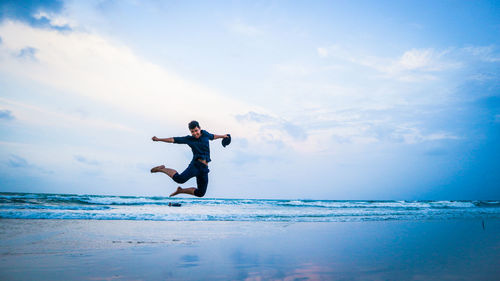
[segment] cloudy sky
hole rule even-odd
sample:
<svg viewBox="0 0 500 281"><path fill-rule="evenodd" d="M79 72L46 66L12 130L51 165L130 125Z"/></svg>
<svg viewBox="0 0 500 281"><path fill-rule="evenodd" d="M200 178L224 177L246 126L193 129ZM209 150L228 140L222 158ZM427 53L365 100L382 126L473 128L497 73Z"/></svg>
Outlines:
<svg viewBox="0 0 500 281"><path fill-rule="evenodd" d="M149 174L150 167L163 164L182 171L192 158L189 146L152 142L150 138L188 135L187 122L198 119L203 129L216 134L232 133L233 143L224 149L218 140L211 142L210 181L206 197L228 198L393 199L500 199L500 5L497 1L92 1L0 1L0 191L88 194L167 196L178 186L164 174ZM192 179L184 187L196 185Z"/></svg>

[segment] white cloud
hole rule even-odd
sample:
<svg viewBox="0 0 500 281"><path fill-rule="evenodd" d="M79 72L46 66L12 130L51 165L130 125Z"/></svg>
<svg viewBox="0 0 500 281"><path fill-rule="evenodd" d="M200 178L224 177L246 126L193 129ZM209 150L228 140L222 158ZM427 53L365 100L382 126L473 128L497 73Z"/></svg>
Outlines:
<svg viewBox="0 0 500 281"><path fill-rule="evenodd" d="M329 53L327 48L322 47L318 47L317 50L319 56L324 58L327 57L328 57Z"/></svg>
<svg viewBox="0 0 500 281"><path fill-rule="evenodd" d="M419 70L429 72L437 72L454 69L460 68L463 64L460 62L451 60L446 58L446 55L450 54L451 50L444 50L440 52L437 52L433 49L411 49L413 50L406 51L400 58L395 67L397 68L399 66L407 70Z"/></svg>
<svg viewBox="0 0 500 281"><path fill-rule="evenodd" d="M0 108L0 120L14 120L15 118L15 116L13 115L11 110L5 109Z"/></svg>
<svg viewBox="0 0 500 281"><path fill-rule="evenodd" d="M131 133L136 131L136 130L123 124L94 118L83 118L79 115L55 111L56 110L44 108L36 105L27 104L8 99L2 98L0 96L0 104L3 107L8 108L15 116L16 121L29 125L56 128L83 128L81 127L104 130L117 130Z"/></svg>
<svg viewBox="0 0 500 281"><path fill-rule="evenodd" d="M41 11L33 15L34 18L39 20L42 19L47 19L52 26L57 27L65 27L74 28L78 25L75 21L65 17L59 14L48 13Z"/></svg>
<svg viewBox="0 0 500 281"><path fill-rule="evenodd" d="M412 49L405 52L397 59L391 58L369 57L361 58L358 62L362 65L369 67L383 73L385 77L402 81L415 82L430 80L436 80L439 72L460 68L462 64L456 61L446 59L445 56L448 52L447 50L441 52L437 52L432 49Z"/></svg>
<svg viewBox="0 0 500 281"><path fill-rule="evenodd" d="M470 47L465 47L464 50L465 51L479 58L484 61L489 62L500 62L500 54L496 53L495 52L495 48L492 46L468 46Z"/></svg>
<svg viewBox="0 0 500 281"><path fill-rule="evenodd" d="M451 50L445 50L438 52L431 48L423 49L413 49L406 51L401 55L393 57L383 57L371 55L367 55L360 52L356 52L339 45L333 45L329 47L322 47L318 48L318 53L323 57L328 57L337 60L346 61L353 64L366 67L381 73L383 77L396 80L410 82L417 82L437 79L436 73L448 70L460 68L462 63L445 57Z"/></svg>
<svg viewBox="0 0 500 281"><path fill-rule="evenodd" d="M289 86L299 93L306 92L308 96L297 100L280 92L283 100L289 99L295 108L304 109L307 104L315 108L306 114L292 114L286 117L273 114L274 104L267 109L248 104L221 95L215 91L184 78L171 71L139 57L128 48L108 38L80 31L62 32L55 30L37 29L18 22L6 21L0 27L0 37L4 40L0 47L0 71L23 78L30 79L59 90L69 95L78 95L120 110L134 113L146 122L159 122L163 126L183 128L188 121L195 119L202 121L202 125L215 133L230 133L235 136L249 140L249 151L272 151L281 146L302 153L320 153L331 150L332 142L324 140L342 139L359 145L381 141L369 131L370 125L377 121L361 115L365 110L386 110L406 102L402 96L414 94L406 89L396 88L392 84L387 87L380 86L374 89L370 86L333 83L326 85L316 83L304 84L303 89L296 89L301 84L296 80ZM432 72L444 70L442 57L446 52L436 52L431 49L410 50L395 58L382 58L371 56L359 56L339 46L318 48L318 55L335 60L342 60L369 68L399 81L415 79L414 81L433 78ZM115 122L104 120L83 120L79 116L53 111L36 105L31 113L28 104L16 104L17 108L9 107L21 121L55 124L59 118L80 122L82 126L109 128L120 130L141 130ZM401 130L397 133L408 143L412 143L435 139L453 138L448 134L435 134L423 135L419 131ZM257 111L266 116L274 116L273 122L247 122L243 125L234 117ZM274 65L279 71L295 75L306 76L313 70L297 64ZM27 46L37 49L33 54L35 60L20 60L15 54ZM44 117L36 119L35 112ZM381 126L392 125L381 121ZM431 100L436 100L436 92Z"/></svg>
<svg viewBox="0 0 500 281"><path fill-rule="evenodd" d="M125 47L99 36L81 32L62 33L54 30L35 29L17 22L7 22L0 26L0 35L4 41L0 49L1 60L0 71L34 80L72 94L76 94L154 119L160 118L183 122L197 116L211 116L216 120L233 112L239 112L243 107L246 111L249 107L231 99L223 98L213 91L190 82L169 71L135 56L132 51ZM21 61L10 55L26 47L25 46L36 48L36 61L30 62Z"/></svg>
<svg viewBox="0 0 500 281"><path fill-rule="evenodd" d="M263 125L259 128L262 133L268 130L278 130L286 133L290 137L297 140L303 140L307 138L307 134L303 128L289 121L282 118L277 117L266 114L258 113L251 111L247 113L235 116L237 120L243 123L249 122L253 122Z"/></svg>
<svg viewBox="0 0 500 281"><path fill-rule="evenodd" d="M0 71L25 79L29 79L53 88L68 95L77 95L119 110L133 113L148 122L157 122L158 126L185 129L187 122L194 119L200 121L204 127L216 133L230 132L236 136L251 139L253 144L258 146L263 140L258 138L258 130L249 130L241 126L233 116L251 111L267 112L263 108L247 104L221 95L215 91L187 80L173 72L138 57L127 47L101 36L80 31L60 32L56 30L34 28L19 22L7 21L0 25L0 37L4 40L0 47ZM40 112L44 118L37 118L26 109L31 105L17 104L17 108L11 108L20 119L29 122L39 122L52 125L57 119L64 118L94 126L107 126L120 129L131 129L125 126L100 120L82 120L75 116L68 116L39 107L33 107L34 112ZM28 61L19 59L15 54L27 46L36 49L33 60ZM266 130L270 139L279 139L283 134L278 128ZM290 145L294 138L287 138L284 143Z"/></svg>
<svg viewBox="0 0 500 281"><path fill-rule="evenodd" d="M256 27L249 24L245 23L240 20L238 20L228 25L230 31L247 36L255 36L263 33L264 32L260 29Z"/></svg>
<svg viewBox="0 0 500 281"><path fill-rule="evenodd" d="M398 62L403 68L411 70L425 68L429 66L432 62L433 52L431 49L425 49L421 50L416 49L405 52L401 57Z"/></svg>
<svg viewBox="0 0 500 281"><path fill-rule="evenodd" d="M398 126L392 135L392 137L396 139L400 139L408 144L414 144L429 141L433 141L444 140L448 139L451 140L455 140L459 139L459 137L447 132L439 132L427 134L422 133L420 129L416 127L409 125L403 125Z"/></svg>
<svg viewBox="0 0 500 281"><path fill-rule="evenodd" d="M284 74L294 76L303 76L308 75L312 73L311 69L305 66L298 64L278 64L274 66L277 71Z"/></svg>
<svg viewBox="0 0 500 281"><path fill-rule="evenodd" d="M497 79L498 78L494 75L486 73L474 73L468 77L469 80L473 80L482 83L493 80Z"/></svg>

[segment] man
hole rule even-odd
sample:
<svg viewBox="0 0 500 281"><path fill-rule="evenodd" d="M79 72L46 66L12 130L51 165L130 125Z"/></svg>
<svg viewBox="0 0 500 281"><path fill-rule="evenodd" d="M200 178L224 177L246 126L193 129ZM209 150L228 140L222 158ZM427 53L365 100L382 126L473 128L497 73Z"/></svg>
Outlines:
<svg viewBox="0 0 500 281"><path fill-rule="evenodd" d="M211 160L210 157L209 140L224 138L223 143L224 147L229 144L231 139L229 134L223 135L217 135L211 134L204 130L200 130L200 124L196 121L191 121L188 125L191 135L183 137L159 138L155 136L151 139L154 141L160 141L170 143L186 144L189 145L193 153L193 158L186 170L179 174L175 169L167 168L163 165L152 168L151 173L163 172L172 178L176 182L181 184L187 182L191 177L196 177L197 181L197 188L192 187L188 188L182 188L179 186L176 191L171 194L170 197L183 193L201 197L205 195L208 183L208 172L209 174L208 164Z"/></svg>

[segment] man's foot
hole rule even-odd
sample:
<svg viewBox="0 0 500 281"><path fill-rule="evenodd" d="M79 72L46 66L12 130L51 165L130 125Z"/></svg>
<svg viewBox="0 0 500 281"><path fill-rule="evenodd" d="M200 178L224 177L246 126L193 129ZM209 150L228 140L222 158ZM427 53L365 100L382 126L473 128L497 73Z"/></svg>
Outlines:
<svg viewBox="0 0 500 281"><path fill-rule="evenodd" d="M151 173L154 173L159 172L166 167L164 165L160 165L160 166L155 167L151 169Z"/></svg>
<svg viewBox="0 0 500 281"><path fill-rule="evenodd" d="M172 197L180 193L181 193L182 189L180 186L179 186L176 191L169 195L171 196L168 197Z"/></svg>

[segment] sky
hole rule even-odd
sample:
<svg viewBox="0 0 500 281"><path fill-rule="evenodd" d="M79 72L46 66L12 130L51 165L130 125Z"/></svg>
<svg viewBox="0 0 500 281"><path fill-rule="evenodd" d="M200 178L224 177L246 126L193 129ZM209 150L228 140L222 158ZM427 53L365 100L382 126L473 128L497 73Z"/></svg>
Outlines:
<svg viewBox="0 0 500 281"><path fill-rule="evenodd" d="M163 164L182 172L193 157L187 145L151 142L151 138L189 135L187 124L192 120L200 121L201 128L215 134L232 134L232 144L223 149L219 140L211 141L211 158L207 198L264 198L346 200L354 199L391 200L500 200L500 3L496 1L107 1L1 1L0 5L0 191L107 195L168 196L178 185L165 175L149 173L152 167ZM181 186L196 186L193 179Z"/></svg>

